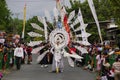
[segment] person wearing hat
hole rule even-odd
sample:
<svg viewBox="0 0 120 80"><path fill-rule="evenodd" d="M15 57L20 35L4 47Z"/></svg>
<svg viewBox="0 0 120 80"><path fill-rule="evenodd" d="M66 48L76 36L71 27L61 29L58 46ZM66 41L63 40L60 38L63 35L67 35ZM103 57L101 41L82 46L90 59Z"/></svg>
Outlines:
<svg viewBox="0 0 120 80"><path fill-rule="evenodd" d="M114 62L112 66L114 70L115 74L115 80L120 80L120 57L119 55L116 59L116 61Z"/></svg>

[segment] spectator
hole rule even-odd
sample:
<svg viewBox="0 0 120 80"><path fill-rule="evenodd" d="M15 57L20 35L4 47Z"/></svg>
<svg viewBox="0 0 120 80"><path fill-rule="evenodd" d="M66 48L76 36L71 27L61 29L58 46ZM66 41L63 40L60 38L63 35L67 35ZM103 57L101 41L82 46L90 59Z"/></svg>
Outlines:
<svg viewBox="0 0 120 80"><path fill-rule="evenodd" d="M3 75L0 71L0 80L2 79Z"/></svg>
<svg viewBox="0 0 120 80"><path fill-rule="evenodd" d="M23 49L20 45L19 43L18 46L15 48L14 53L16 64L17 70L20 70L21 63L21 59L24 58L24 54Z"/></svg>
<svg viewBox="0 0 120 80"><path fill-rule="evenodd" d="M28 46L26 50L27 51L28 59L27 64L31 64L32 60L32 55L31 50L32 52L32 47Z"/></svg>
<svg viewBox="0 0 120 80"><path fill-rule="evenodd" d="M84 67L85 71L87 69L91 71L92 71L91 61L88 61L88 62L87 66Z"/></svg>
<svg viewBox="0 0 120 80"><path fill-rule="evenodd" d="M102 65L101 72L101 80L108 80L108 76L110 65L107 58L104 58Z"/></svg>
<svg viewBox="0 0 120 80"><path fill-rule="evenodd" d="M7 44L5 44L3 48L3 55L2 66L3 72L6 68L7 63L8 51Z"/></svg>
<svg viewBox="0 0 120 80"><path fill-rule="evenodd" d="M101 78L100 77L101 69L101 52L99 50L98 53L96 57L97 70L97 76L98 74L97 79Z"/></svg>
<svg viewBox="0 0 120 80"><path fill-rule="evenodd" d="M115 72L115 80L120 80L120 57L117 57L116 62L114 62L112 66Z"/></svg>
<svg viewBox="0 0 120 80"><path fill-rule="evenodd" d="M9 54L10 58L9 63L11 69L14 65L14 49L12 45L11 45L9 49Z"/></svg>

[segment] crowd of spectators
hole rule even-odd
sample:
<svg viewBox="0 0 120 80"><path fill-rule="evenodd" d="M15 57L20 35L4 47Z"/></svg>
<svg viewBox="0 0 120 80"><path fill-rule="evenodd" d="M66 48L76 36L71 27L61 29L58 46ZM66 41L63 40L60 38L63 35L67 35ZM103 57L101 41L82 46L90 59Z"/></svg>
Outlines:
<svg viewBox="0 0 120 80"><path fill-rule="evenodd" d="M11 69L12 69L14 65L15 65L19 62L20 62L20 64L24 64L25 63L25 59L27 55L28 56L27 60L27 64L30 64L32 62L32 58L31 55L32 57L31 50L32 52L32 47L28 46L24 44L16 43L18 44L12 43L7 44L9 43L3 43L5 44L1 43L0 46L0 70L2 70L2 72L6 72L6 70ZM20 61L18 61L18 58L16 57L20 57ZM21 54L18 54L19 53ZM18 66L17 67L18 69Z"/></svg>
<svg viewBox="0 0 120 80"><path fill-rule="evenodd" d="M83 47L87 49L88 53L82 53L78 51L78 53L76 50L76 54L77 53L81 56L83 57L82 62L76 62L77 67L78 66L82 66L84 70L88 70L92 72L96 72L97 74L97 80L119 80L120 78L120 52L119 48L115 48L115 46L111 45L106 45L96 44L92 44L94 45L86 46L80 45L78 46Z"/></svg>
<svg viewBox="0 0 120 80"><path fill-rule="evenodd" d="M78 46L83 47L87 49L88 53L82 53L78 50L77 49L73 49L74 46L70 48L74 50L75 50L76 53L83 57L82 62L78 62L78 61L74 59L74 60L76 64L76 66L81 67L83 67L84 70L88 70L92 72L96 72L97 74L97 80L119 80L120 78L120 52L119 48L116 48L110 45L108 45L94 44L89 46L77 45ZM13 67L17 62L15 60L16 55L14 54L17 47L21 47L23 50L23 56L21 56L21 61L22 59L21 63L24 64L25 62L25 56L28 55L28 58L27 63L30 64L31 64L32 60L32 56L31 51L32 51L32 47L28 46L24 44L20 44L8 43L10 44L5 43L4 44L0 44L0 69L4 71L7 69L9 69Z"/></svg>

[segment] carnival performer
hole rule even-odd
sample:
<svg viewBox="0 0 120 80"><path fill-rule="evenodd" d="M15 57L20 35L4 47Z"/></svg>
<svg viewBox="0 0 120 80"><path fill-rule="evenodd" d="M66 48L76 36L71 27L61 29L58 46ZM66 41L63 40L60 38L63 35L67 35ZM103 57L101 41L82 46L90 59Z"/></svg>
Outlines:
<svg viewBox="0 0 120 80"><path fill-rule="evenodd" d="M63 64L63 49L62 49L58 47L60 44L59 42L55 43L58 44L53 48L51 50L52 54L53 52L53 57L52 70L51 72L57 72L55 73L63 72L64 65Z"/></svg>
<svg viewBox="0 0 120 80"><path fill-rule="evenodd" d="M21 64L21 60L24 58L24 54L23 49L19 43L18 46L15 48L14 53L16 64L17 70L20 70Z"/></svg>

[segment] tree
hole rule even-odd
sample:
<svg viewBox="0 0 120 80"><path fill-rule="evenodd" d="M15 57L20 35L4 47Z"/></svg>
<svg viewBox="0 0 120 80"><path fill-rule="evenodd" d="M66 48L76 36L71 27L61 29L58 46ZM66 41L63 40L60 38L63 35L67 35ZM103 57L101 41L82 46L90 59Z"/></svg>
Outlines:
<svg viewBox="0 0 120 80"><path fill-rule="evenodd" d="M71 8L69 8L65 6L66 9L68 13L68 16L70 12L74 10L75 10L76 16L78 13L78 11L80 7L83 15L84 21L84 22L89 24L87 28L86 27L87 31L88 32L92 34L93 35L89 38L90 42L93 42L94 40L97 41L99 40L99 37L97 27L94 20L93 16L89 7L87 0L86 1L82 3L79 1L73 0L75 1L70 0ZM101 1L97 0L93 0L94 2L96 11L98 18L99 21L104 21L112 19L110 18L115 18L115 19L118 25L119 23L120 25L120 20L119 22L120 18L119 11L120 11L119 4L119 0L99 0ZM43 27L43 24L38 21L36 17L34 17L32 18L27 21L27 26L26 24L27 28L26 31L28 32L32 30L30 23L32 22L33 24L34 22L38 24L42 27ZM101 29L103 40L106 38L106 32L104 28L102 26ZM80 25L78 24L74 27L78 27ZM95 23L93 24L91 25L90 23ZM51 26L51 25L50 23L49 26ZM49 27L51 28L53 27Z"/></svg>
<svg viewBox="0 0 120 80"><path fill-rule="evenodd" d="M100 21L112 20L111 19L111 18L115 18L116 22L119 24L120 24L120 20L119 22L120 17L119 13L120 9L119 4L119 0L99 0L101 1L97 0L93 0L95 7L99 22ZM89 37L90 42L93 42L95 39L95 41L97 40L98 42L99 38L99 37L96 24L95 23L94 19L89 6L87 0L86 0L82 3L81 3L78 1L74 1L74 2L71 0L70 1L72 7L70 8L66 8L69 13L68 14L72 11L75 10L77 16L77 14L80 7L81 9L84 20L84 22L89 24L87 28L86 27L87 31L88 32L92 34L90 38ZM101 27L101 31L103 39L103 41L106 37L106 29L103 27ZM77 26L79 26L78 24ZM94 24L91 24L92 23Z"/></svg>
<svg viewBox="0 0 120 80"><path fill-rule="evenodd" d="M120 1L120 0L108 0L110 1L114 11L113 10L114 15L116 18L120 18L119 12L120 10L120 3L119 5Z"/></svg>
<svg viewBox="0 0 120 80"><path fill-rule="evenodd" d="M0 16L0 30L9 31L7 29L9 25L9 23L11 19L10 14L11 14L8 8L5 0L0 0L0 13L1 11Z"/></svg>
<svg viewBox="0 0 120 80"><path fill-rule="evenodd" d="M26 35L25 38L26 42L30 41L31 39L31 41L38 40L43 40L45 38L43 37L32 38L29 36L28 35L27 33L32 31L35 32L42 34L44 34L43 31L40 31L33 28L32 27L31 23L35 23L39 25L39 26L43 28L43 24L42 23L38 21L37 16L33 16L33 17L28 20L27 20L25 34Z"/></svg>

